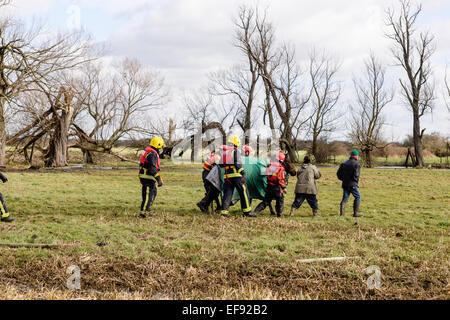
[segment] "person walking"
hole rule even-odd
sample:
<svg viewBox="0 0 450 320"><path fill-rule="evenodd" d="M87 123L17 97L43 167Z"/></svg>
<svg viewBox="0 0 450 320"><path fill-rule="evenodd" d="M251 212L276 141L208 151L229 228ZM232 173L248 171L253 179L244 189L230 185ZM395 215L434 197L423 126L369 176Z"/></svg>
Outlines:
<svg viewBox="0 0 450 320"><path fill-rule="evenodd" d="M242 164L242 160L238 148L241 144L241 139L237 136L232 136L229 140L230 146L222 151L222 158L218 166L225 168L224 178L222 208L221 215L224 217L229 217L229 208L232 202L233 193L236 188L240 196L241 208L244 216L248 216L252 209L250 204L249 195L246 183L245 172Z"/></svg>
<svg viewBox="0 0 450 320"><path fill-rule="evenodd" d="M139 176L142 187L142 200L140 218L146 218L152 216L150 209L157 195L157 186L162 188L163 182L160 173L160 159L159 154L161 149L164 145L164 140L160 137L155 137L150 142L150 146L145 149L140 157Z"/></svg>
<svg viewBox="0 0 450 320"><path fill-rule="evenodd" d="M217 206L216 211L220 210L221 204L219 199L220 191L216 189L212 183L207 180L207 177L211 171L217 164L220 160L220 156L214 153L216 152L211 152L208 158L203 165L202 178L205 190L205 196L201 201L196 204L202 212L208 212L208 209L212 202L215 201Z"/></svg>
<svg viewBox="0 0 450 320"><path fill-rule="evenodd" d="M313 217L322 218L318 214L318 202L317 198L318 190L316 183L316 180L321 178L321 174L317 167L311 164L311 160L309 156L305 156L303 162L302 166L298 168L297 175L297 182L295 190L295 199L293 203L291 208L290 215L292 216L295 212L301 206L305 199L306 199L311 208L313 212Z"/></svg>
<svg viewBox="0 0 450 320"><path fill-rule="evenodd" d="M357 218L359 217L363 217L363 215L359 214L360 203L361 199L361 195L358 187L360 174L360 164L358 160L359 156L359 152L357 150L353 150L350 154L350 159L341 164L337 172L337 176L340 181L342 181L343 196L340 205L340 216L345 216L345 211L347 203L351 193L354 197L353 210L353 217Z"/></svg>
<svg viewBox="0 0 450 320"><path fill-rule="evenodd" d="M285 154L282 152L278 152L277 157L277 161L270 163L266 170L267 180L267 185L266 194L264 199L255 209L249 216L252 217L257 217L259 213L271 204L272 200L276 201L275 209L277 217L281 217L284 205L284 195L287 191L286 192L287 183L286 170L283 164L285 160Z"/></svg>
<svg viewBox="0 0 450 320"><path fill-rule="evenodd" d="M0 212L1 222L4 222L9 223L14 221L15 219L11 217L6 206L6 203L2 194L0 192ZM1 179L3 183L5 183L9 180L0 172L0 179Z"/></svg>

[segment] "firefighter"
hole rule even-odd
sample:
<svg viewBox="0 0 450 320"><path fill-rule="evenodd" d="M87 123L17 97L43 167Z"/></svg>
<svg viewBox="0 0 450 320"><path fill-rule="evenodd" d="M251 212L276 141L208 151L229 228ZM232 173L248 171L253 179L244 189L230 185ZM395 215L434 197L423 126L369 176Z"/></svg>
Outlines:
<svg viewBox="0 0 450 320"><path fill-rule="evenodd" d="M203 165L202 178L205 190L205 196L197 205L202 212L207 212L210 205L214 200L217 206L217 210L220 210L221 206L219 198L220 192L206 179L208 175L211 171L217 164L220 160L220 156L214 153L213 151Z"/></svg>
<svg viewBox="0 0 450 320"><path fill-rule="evenodd" d="M142 187L142 200L140 217L143 218L151 217L152 215L150 208L155 200L157 193L157 186L162 188L163 182L160 173L160 161L159 154L161 149L164 145L164 140L160 137L155 137L150 142L150 146L144 150L140 158L140 163L139 176Z"/></svg>
<svg viewBox="0 0 450 320"><path fill-rule="evenodd" d="M251 147L252 146L247 145L245 146L244 147L244 156L248 158L254 151ZM270 202L268 206L269 206L270 212L272 215L276 215L276 214ZM252 200L253 199L250 199L250 204ZM235 202L237 203L237 199ZM233 205L236 203L232 203Z"/></svg>
<svg viewBox="0 0 450 320"><path fill-rule="evenodd" d="M287 184L286 170L283 164L285 160L286 156L283 152L278 152L277 157L277 161L270 163L266 170L267 180L267 186L266 195L264 199L256 208L250 215L250 217L257 217L259 212L263 211L270 204L272 200L276 200L276 204L275 208L277 217L281 217L284 205L284 195L288 191L286 190Z"/></svg>
<svg viewBox="0 0 450 320"><path fill-rule="evenodd" d="M15 219L11 217L10 216L3 196L0 192L0 210L1 222L4 222L9 223L14 221ZM0 179L1 179L3 183L5 183L9 180L0 172Z"/></svg>
<svg viewBox="0 0 450 320"><path fill-rule="evenodd" d="M219 166L225 168L224 179L222 208L221 215L224 217L229 217L229 208L231 204L234 190L237 189L240 197L241 207L244 216L248 216L252 209L251 208L249 195L246 183L245 172L243 167L241 157L238 148L241 144L241 139L237 136L232 136L229 140L230 146L222 151L222 157Z"/></svg>

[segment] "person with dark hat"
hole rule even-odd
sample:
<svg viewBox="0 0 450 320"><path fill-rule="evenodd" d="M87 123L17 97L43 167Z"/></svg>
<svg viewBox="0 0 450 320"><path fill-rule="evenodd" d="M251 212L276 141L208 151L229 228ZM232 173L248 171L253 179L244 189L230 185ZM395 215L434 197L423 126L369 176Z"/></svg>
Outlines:
<svg viewBox="0 0 450 320"><path fill-rule="evenodd" d="M297 209L301 206L305 198L312 209L314 217L321 218L318 214L318 210L319 210L317 197L318 189L316 185L316 180L320 178L321 174L315 165L311 164L310 156L305 156L303 162L302 166L297 170L297 182L295 190L295 199L292 205L290 215L292 216Z"/></svg>
<svg viewBox="0 0 450 320"><path fill-rule="evenodd" d="M351 193L354 197L353 210L353 217L363 217L363 215L359 214L360 203L361 199L361 195L358 187L360 174L360 164L358 160L359 156L359 152L357 150L353 150L350 154L350 159L341 164L337 172L338 179L342 181L343 196L342 200L340 204L340 216L345 216L345 209Z"/></svg>

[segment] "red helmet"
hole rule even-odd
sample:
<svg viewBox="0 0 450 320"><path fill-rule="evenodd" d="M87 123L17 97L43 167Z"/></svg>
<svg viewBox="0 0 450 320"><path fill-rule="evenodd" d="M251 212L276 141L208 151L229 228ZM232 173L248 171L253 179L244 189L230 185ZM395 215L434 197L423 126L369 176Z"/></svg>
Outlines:
<svg viewBox="0 0 450 320"><path fill-rule="evenodd" d="M285 159L286 158L284 153L282 152L278 152L277 157L278 160L280 161L284 161Z"/></svg>
<svg viewBox="0 0 450 320"><path fill-rule="evenodd" d="M253 149L248 145L247 144L244 148L244 151L247 152L252 153L253 151Z"/></svg>
<svg viewBox="0 0 450 320"><path fill-rule="evenodd" d="M215 154L215 152L211 152L207 160L210 164L216 163L220 160L220 156Z"/></svg>

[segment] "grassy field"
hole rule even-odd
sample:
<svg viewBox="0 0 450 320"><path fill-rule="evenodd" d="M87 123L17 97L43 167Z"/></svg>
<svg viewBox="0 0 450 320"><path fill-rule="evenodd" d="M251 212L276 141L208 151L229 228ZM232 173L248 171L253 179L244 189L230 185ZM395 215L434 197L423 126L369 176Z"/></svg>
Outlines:
<svg viewBox="0 0 450 320"><path fill-rule="evenodd" d="M137 217L141 191L135 170L56 172L6 172L10 182L0 187L7 200L10 211L17 219L14 224L0 224L0 243L32 243L71 244L57 249L11 248L0 247L0 298L52 299L87 298L122 299L389 299L450 299L449 251L450 171L424 170L363 169L361 181L362 202L361 211L366 218L337 217L341 193L340 186L335 176L336 169L322 169L323 178L319 182L319 205L323 219L313 219L306 202L293 218L286 215L293 200L293 177L286 200L285 216L281 219L272 218L267 210L257 219L243 219L236 205L231 219L200 213L195 204L203 195L200 165L176 166L164 161L162 171L166 185L160 189L154 207L156 213L153 218L142 220ZM81 291L66 290L67 267L77 265L81 270ZM368 290L366 268L373 264L381 269L381 289ZM331 257L351 257L342 261L302 263L300 259Z"/></svg>

